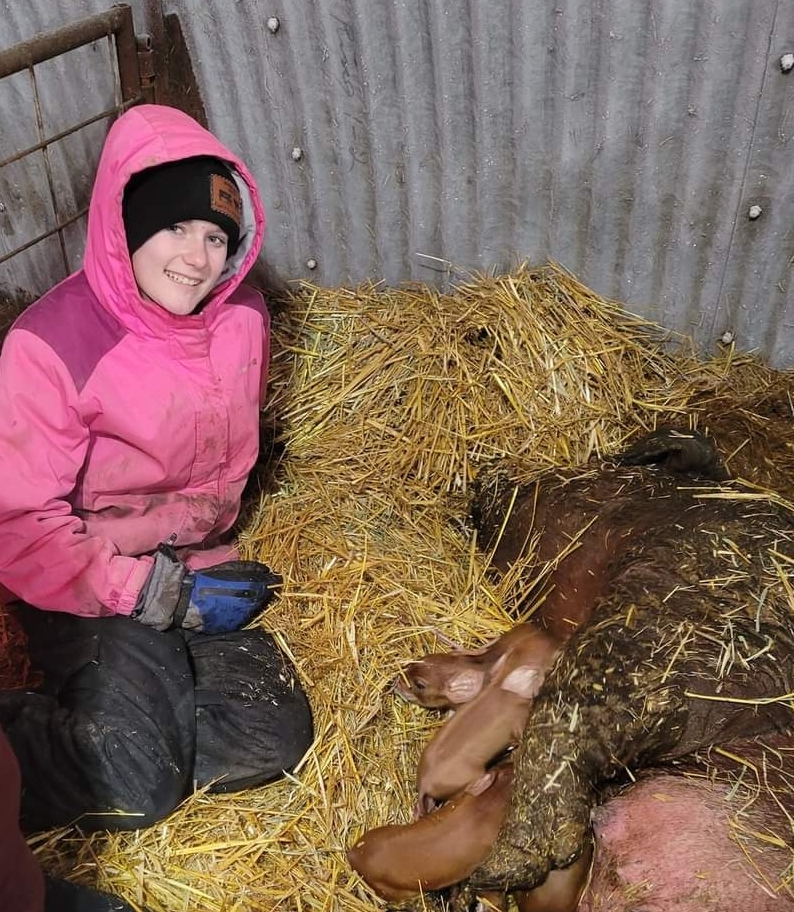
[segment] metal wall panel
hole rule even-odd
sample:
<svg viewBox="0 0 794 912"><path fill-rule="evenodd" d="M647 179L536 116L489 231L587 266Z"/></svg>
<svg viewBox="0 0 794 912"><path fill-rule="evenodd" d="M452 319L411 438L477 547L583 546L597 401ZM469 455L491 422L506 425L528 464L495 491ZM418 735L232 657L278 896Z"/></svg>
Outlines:
<svg viewBox="0 0 794 912"><path fill-rule="evenodd" d="M783 73L778 59L794 49L794 3L785 0L376 0L165 0L163 10L178 15L195 66L211 127L250 162L263 190L269 221L264 260L272 277L285 281L305 277L326 285L350 284L369 278L395 283L413 279L444 285L469 269L508 269L519 259L560 262L593 288L673 330L692 335L705 352L727 331L741 350L757 350L775 366L794 367L794 291L792 287L794 170L787 156L794 102L794 73ZM105 7L101 3L64 0L0 1L2 45ZM0 103L0 143L8 118L24 117L24 101ZM66 103L84 92L80 84L53 87ZM143 28L147 3L132 4ZM755 221L747 216L753 203L764 210Z"/></svg>
<svg viewBox="0 0 794 912"><path fill-rule="evenodd" d="M37 63L33 74L27 69L0 80L0 163L19 156L45 138L66 134L45 148L0 167L0 304L34 298L80 265L84 247L85 211L109 119L101 116L120 99L115 50L106 37ZM0 3L0 48L6 48L108 9L109 4L100 2L64 4ZM59 236L50 236L9 260L5 256L70 220ZM0 305L0 329L5 323L5 308ZM92 119L96 121L72 133L75 126Z"/></svg>

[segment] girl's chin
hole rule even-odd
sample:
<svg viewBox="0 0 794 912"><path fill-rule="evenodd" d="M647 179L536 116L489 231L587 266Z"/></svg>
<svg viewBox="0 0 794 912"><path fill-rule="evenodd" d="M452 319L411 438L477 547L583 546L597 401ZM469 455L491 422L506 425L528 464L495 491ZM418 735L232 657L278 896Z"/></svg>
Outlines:
<svg viewBox="0 0 794 912"><path fill-rule="evenodd" d="M204 298L197 294L193 288L189 292L181 293L168 290L168 293L156 297L141 290L141 295L144 301L175 315L180 316L190 315L199 305Z"/></svg>

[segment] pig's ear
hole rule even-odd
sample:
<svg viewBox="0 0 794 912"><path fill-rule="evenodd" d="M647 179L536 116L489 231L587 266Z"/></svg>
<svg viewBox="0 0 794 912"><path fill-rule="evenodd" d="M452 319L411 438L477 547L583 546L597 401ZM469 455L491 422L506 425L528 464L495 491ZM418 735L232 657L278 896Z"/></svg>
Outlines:
<svg viewBox="0 0 794 912"><path fill-rule="evenodd" d="M484 672L472 669L458 672L450 676L445 691L450 703L459 704L469 702L481 692L484 681Z"/></svg>
<svg viewBox="0 0 794 912"><path fill-rule="evenodd" d="M481 794L489 788L497 775L494 770L489 770L477 779L468 784L464 790L467 793L475 797Z"/></svg>
<svg viewBox="0 0 794 912"><path fill-rule="evenodd" d="M500 683L500 688L527 699L534 697L539 690L543 679L542 674L535 667L524 665L512 670Z"/></svg>

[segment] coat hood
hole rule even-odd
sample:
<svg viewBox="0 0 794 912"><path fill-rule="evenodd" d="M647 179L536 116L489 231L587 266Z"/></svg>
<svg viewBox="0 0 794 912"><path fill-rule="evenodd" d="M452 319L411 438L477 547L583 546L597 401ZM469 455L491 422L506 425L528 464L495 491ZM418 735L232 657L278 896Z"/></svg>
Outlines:
<svg viewBox="0 0 794 912"><path fill-rule="evenodd" d="M90 286L100 301L128 330L141 334L160 333L187 320L207 319L236 289L257 258L264 238L265 216L259 192L253 177L244 163L212 134L184 112L166 105L140 105L130 109L119 117L110 128L101 155L89 207L86 245L83 267ZM231 168L243 200L243 237L236 253L230 257L216 287L198 317L180 317L143 303L134 278L122 217L123 190L133 174L148 168L185 158L208 155L224 160Z"/></svg>

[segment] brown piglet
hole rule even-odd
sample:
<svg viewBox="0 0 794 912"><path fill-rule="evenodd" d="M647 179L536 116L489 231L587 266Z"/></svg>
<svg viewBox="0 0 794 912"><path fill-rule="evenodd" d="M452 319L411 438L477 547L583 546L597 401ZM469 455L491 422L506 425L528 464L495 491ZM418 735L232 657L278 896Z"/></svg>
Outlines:
<svg viewBox="0 0 794 912"><path fill-rule="evenodd" d="M432 653L407 665L400 673L393 683L394 692L403 699L429 709L454 709L474 698L482 689L489 666L480 655L460 651L449 653Z"/></svg>
<svg viewBox="0 0 794 912"><path fill-rule="evenodd" d="M546 673L533 665L512 666L505 676L501 674L503 668L509 666L510 652L501 657L494 667L494 680L472 701L460 708L441 728L424 749L418 766L418 813L428 813L435 805L486 775L486 767L505 749L519 740L535 697Z"/></svg>
<svg viewBox="0 0 794 912"><path fill-rule="evenodd" d="M513 770L510 762L495 767L472 788L467 788L453 797L441 807L410 824L381 826L366 832L346 854L350 865L379 896L390 902L403 902L424 892L444 889L466 878L489 852L505 813L511 789Z"/></svg>

